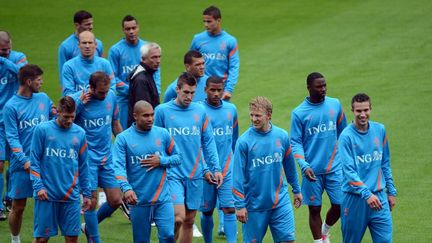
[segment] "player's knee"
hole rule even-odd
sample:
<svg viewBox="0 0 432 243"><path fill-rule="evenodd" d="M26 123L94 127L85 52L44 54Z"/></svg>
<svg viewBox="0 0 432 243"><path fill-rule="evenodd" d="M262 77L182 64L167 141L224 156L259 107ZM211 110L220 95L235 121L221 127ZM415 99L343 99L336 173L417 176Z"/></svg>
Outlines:
<svg viewBox="0 0 432 243"><path fill-rule="evenodd" d="M15 203L15 201L12 205L12 211L15 215L19 216L23 214L26 204L24 203Z"/></svg>
<svg viewBox="0 0 432 243"><path fill-rule="evenodd" d="M97 199L96 197L92 197L91 199L90 208L89 206L89 211L95 210L96 208L97 203Z"/></svg>
<svg viewBox="0 0 432 243"><path fill-rule="evenodd" d="M0 161L0 173L3 173L4 171L4 161Z"/></svg>
<svg viewBox="0 0 432 243"><path fill-rule="evenodd" d="M175 217L175 223L176 225L180 225L184 223L185 219L185 215L183 214L176 214Z"/></svg>
<svg viewBox="0 0 432 243"><path fill-rule="evenodd" d="M122 199L120 190L115 190L111 192L107 195L107 201L110 207L114 208L118 208L121 204L122 203Z"/></svg>
<svg viewBox="0 0 432 243"><path fill-rule="evenodd" d="M309 212L312 217L315 217L320 216L321 210L321 206L309 206Z"/></svg>
<svg viewBox="0 0 432 243"><path fill-rule="evenodd" d="M192 228L194 223L195 218L193 217L186 217L183 223L183 227Z"/></svg>
<svg viewBox="0 0 432 243"><path fill-rule="evenodd" d="M224 213L225 214L234 214L235 213L235 209L233 208L222 208L222 210Z"/></svg>

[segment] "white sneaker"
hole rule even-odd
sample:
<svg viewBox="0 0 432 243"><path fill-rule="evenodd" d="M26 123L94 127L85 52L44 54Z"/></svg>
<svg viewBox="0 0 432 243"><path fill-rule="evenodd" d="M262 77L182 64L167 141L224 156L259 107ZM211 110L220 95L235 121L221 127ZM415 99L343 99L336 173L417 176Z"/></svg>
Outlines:
<svg viewBox="0 0 432 243"><path fill-rule="evenodd" d="M193 237L198 238L203 237L202 233L201 233L195 223L193 226Z"/></svg>
<svg viewBox="0 0 432 243"><path fill-rule="evenodd" d="M327 235L323 234L322 235L322 242L325 243L330 243L330 234L328 233Z"/></svg>
<svg viewBox="0 0 432 243"><path fill-rule="evenodd" d="M107 201L105 193L102 191L103 192L99 192L98 195L98 207L99 207Z"/></svg>

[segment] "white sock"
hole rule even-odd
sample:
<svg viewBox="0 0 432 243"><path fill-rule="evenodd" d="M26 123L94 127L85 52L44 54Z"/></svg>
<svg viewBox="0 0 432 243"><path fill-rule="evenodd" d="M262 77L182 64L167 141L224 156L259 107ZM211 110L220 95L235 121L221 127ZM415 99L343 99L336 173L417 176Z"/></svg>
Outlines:
<svg viewBox="0 0 432 243"><path fill-rule="evenodd" d="M11 237L12 243L21 243L20 238L20 236L19 235L15 236L11 234Z"/></svg>
<svg viewBox="0 0 432 243"><path fill-rule="evenodd" d="M314 243L322 243L323 242L322 239L318 239L314 240Z"/></svg>
<svg viewBox="0 0 432 243"><path fill-rule="evenodd" d="M322 234L324 235L328 235L328 234L330 230L331 226L328 225L324 222L322 225Z"/></svg>

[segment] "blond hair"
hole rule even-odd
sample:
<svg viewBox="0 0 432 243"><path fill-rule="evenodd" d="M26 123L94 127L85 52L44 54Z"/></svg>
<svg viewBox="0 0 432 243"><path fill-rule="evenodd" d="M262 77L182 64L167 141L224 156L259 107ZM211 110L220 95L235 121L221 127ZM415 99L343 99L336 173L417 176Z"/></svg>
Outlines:
<svg viewBox="0 0 432 243"><path fill-rule="evenodd" d="M255 109L260 109L264 110L267 114L268 115L272 114L272 103L268 98L261 96L260 96L253 98L249 103L249 108L250 110Z"/></svg>

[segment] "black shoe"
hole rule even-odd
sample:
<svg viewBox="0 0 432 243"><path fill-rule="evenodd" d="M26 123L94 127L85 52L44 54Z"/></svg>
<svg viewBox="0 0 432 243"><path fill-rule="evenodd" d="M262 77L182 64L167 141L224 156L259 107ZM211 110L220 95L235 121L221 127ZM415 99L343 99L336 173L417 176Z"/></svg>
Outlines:
<svg viewBox="0 0 432 243"><path fill-rule="evenodd" d="M129 220L130 220L130 214L129 207L123 200L120 206L121 211L122 211L124 216Z"/></svg>
<svg viewBox="0 0 432 243"><path fill-rule="evenodd" d="M4 210L0 210L0 221L5 221L7 218L7 216Z"/></svg>

